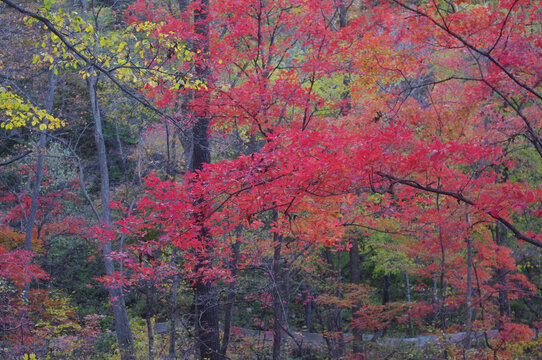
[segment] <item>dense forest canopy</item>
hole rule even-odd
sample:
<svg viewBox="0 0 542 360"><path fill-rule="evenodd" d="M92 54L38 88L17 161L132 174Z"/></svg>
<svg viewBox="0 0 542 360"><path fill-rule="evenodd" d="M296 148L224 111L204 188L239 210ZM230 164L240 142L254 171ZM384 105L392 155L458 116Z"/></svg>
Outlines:
<svg viewBox="0 0 542 360"><path fill-rule="evenodd" d="M535 0L95 0L0 0L0 359L542 359L542 257L542 119L542 4Z"/></svg>

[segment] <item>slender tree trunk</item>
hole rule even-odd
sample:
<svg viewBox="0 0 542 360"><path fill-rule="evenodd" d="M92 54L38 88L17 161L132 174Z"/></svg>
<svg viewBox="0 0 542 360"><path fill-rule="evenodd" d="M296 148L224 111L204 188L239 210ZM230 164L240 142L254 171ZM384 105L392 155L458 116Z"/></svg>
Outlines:
<svg viewBox="0 0 542 360"><path fill-rule="evenodd" d="M444 244L442 225L440 222L438 225L438 232L440 248L441 252L440 265L440 304L439 308L440 318L440 324L443 332L446 328L446 308L445 304L446 300L446 284L445 280L446 262L446 252ZM437 193L436 200L436 204L437 210L440 215L440 197ZM439 188L440 186L440 178L439 180Z"/></svg>
<svg viewBox="0 0 542 360"><path fill-rule="evenodd" d="M232 322L232 314L234 306L235 294L235 280L228 285L224 319L224 327L221 347L220 354L225 358L227 351L230 339L230 334ZM237 273L237 267L239 259L240 249L240 242L236 241L232 246L233 254L233 258L230 266L231 270L231 275L234 280Z"/></svg>
<svg viewBox="0 0 542 360"><path fill-rule="evenodd" d="M26 223L24 249L30 252L32 251L32 237L36 219L39 202L41 180L43 173L44 154L47 144L47 129L39 131L40 135L38 144L37 159L34 183L32 191L31 204ZM50 115L54 104L54 96L56 88L57 77L55 73L55 68L53 64L53 68L49 71L49 83L46 101L45 104L45 109ZM30 289L31 282L25 284L24 298L27 299ZM25 319L27 314L25 313Z"/></svg>
<svg viewBox="0 0 542 360"><path fill-rule="evenodd" d="M405 273L405 280L406 294L407 302L410 303L411 301L411 294L410 283L409 274L407 270ZM413 332L413 323L411 318L409 316L409 330L411 336Z"/></svg>
<svg viewBox="0 0 542 360"><path fill-rule="evenodd" d="M154 300L154 296L153 285L149 282L146 287L146 301L145 316L147 328L148 346L148 360L154 360L154 339L152 319L152 313L153 313L152 309Z"/></svg>
<svg viewBox="0 0 542 360"><path fill-rule="evenodd" d="M312 305L313 301L311 300L310 299L307 303L305 310L305 322L308 333L312 331Z"/></svg>
<svg viewBox="0 0 542 360"><path fill-rule="evenodd" d="M86 79L89 92L92 112L94 121L94 136L97 149L100 175L100 193L102 210L101 215L102 226L107 227L111 221L110 196L109 178L107 160L107 155L103 133L101 116L97 98L96 88L98 80L94 74ZM117 288L110 288L108 289L115 322L115 328L119 345L122 360L131 360L135 359L132 336L123 296L121 289ZM115 271L114 264L110 257L112 250L111 240L109 239L103 246L103 253L105 269L107 275L112 276Z"/></svg>
<svg viewBox="0 0 542 360"><path fill-rule="evenodd" d="M176 167L177 159L177 153L176 144L177 140L175 134L176 129L174 129L172 133L168 126L166 122L166 128L168 137L167 141L168 145L168 162L166 171L168 175L169 175L174 179L176 175L177 171L177 165Z"/></svg>
<svg viewBox="0 0 542 360"><path fill-rule="evenodd" d="M383 284L383 289L382 304L384 305L390 302L391 300L391 293L390 274L386 274L384 275Z"/></svg>
<svg viewBox="0 0 542 360"><path fill-rule="evenodd" d="M289 305L290 283L290 273L289 269L286 265L286 260L284 260L281 266L282 293L282 303L284 323L284 327L288 332L289 330L288 318L289 314Z"/></svg>
<svg viewBox="0 0 542 360"><path fill-rule="evenodd" d="M350 250L350 279L352 284L358 285L361 281L359 253L359 242L357 238L352 239L352 246ZM358 354L362 353L362 348L361 344L362 340L362 334L358 326L354 326L352 329L353 337L353 341L352 350L354 354ZM356 304L352 310L353 314L353 319L354 323L360 322L359 317L356 312L360 310L360 304Z"/></svg>
<svg viewBox="0 0 542 360"><path fill-rule="evenodd" d="M434 306L435 311L434 316L434 327L437 328L438 326L438 320L439 314L437 310L437 306L439 306L437 284L437 280L436 276L432 276L432 302Z"/></svg>
<svg viewBox="0 0 542 360"><path fill-rule="evenodd" d="M473 265L472 252L472 237L469 233L467 236L467 273L466 296L466 327L465 350L469 350L471 346L472 328L472 270ZM466 215L467 224L471 225L470 224L470 217L468 213Z"/></svg>
<svg viewBox="0 0 542 360"><path fill-rule="evenodd" d="M309 291L310 290L303 285L302 284L301 288L305 295L304 297L305 309L305 326L308 332L312 332L312 318L313 306L313 302L311 298L312 297Z"/></svg>
<svg viewBox="0 0 542 360"><path fill-rule="evenodd" d="M330 329L326 329L326 322L325 322L321 313L317 305L315 303L314 308L317 318L321 325L321 327L324 333L325 332ZM326 343L329 358L332 358L333 350L333 345L330 340L330 336L324 335L323 337Z"/></svg>
<svg viewBox="0 0 542 360"><path fill-rule="evenodd" d="M346 116L350 113L352 105L350 99L351 98L350 89L351 74L347 71L344 76L343 79L344 90L342 94L342 97L344 101L341 107L340 112L342 116ZM347 26L347 15L348 9L347 4L348 0L339 0L337 8L338 13L339 17L339 28L341 29ZM350 68L350 63L347 64L348 68Z"/></svg>
<svg viewBox="0 0 542 360"><path fill-rule="evenodd" d="M442 230L439 226L439 234L441 249L441 256L440 279L440 315L441 329L444 331L446 327L446 308L445 304L446 300L446 293L445 270L445 263L446 265L445 251L442 234Z"/></svg>
<svg viewBox="0 0 542 360"><path fill-rule="evenodd" d="M272 350L272 360L281 360L281 353L282 341L284 333L283 328L285 326L287 319L284 312L283 305L284 301L281 292L282 283L281 262L282 237L276 233L273 234L274 240L274 249L272 269L273 279L273 301L274 323L273 331L274 331ZM276 210L274 213L274 219L276 220L278 216Z"/></svg>
<svg viewBox="0 0 542 360"><path fill-rule="evenodd" d="M126 181L126 157L124 156L124 152L122 144L122 141L120 137L120 133L119 129L118 122L115 122L115 133L117 144L119 151L119 155L121 160L123 177L124 181Z"/></svg>
<svg viewBox="0 0 542 360"><path fill-rule="evenodd" d="M335 313L335 327L338 333L337 344L337 357L342 358L345 352L345 345L343 333L344 333L342 315L342 309L338 307ZM340 283L343 279L342 268L342 256L343 252L339 250L337 253L337 272ZM341 298L342 294L340 288L336 292L337 298Z"/></svg>
<svg viewBox="0 0 542 360"><path fill-rule="evenodd" d="M409 276L408 272L405 272L405 280L406 294L407 302L411 302L410 284Z"/></svg>
<svg viewBox="0 0 542 360"><path fill-rule="evenodd" d="M32 251L32 238L38 207L40 191L40 185L43 172L44 153L47 142L47 129L45 129L40 131L37 155L37 160L35 176L30 209L26 226L24 248L28 251ZM55 67L53 66L49 73L49 83L46 101L45 104L45 109L47 113L51 113L54 103L54 96L56 88L57 78L55 71Z"/></svg>
<svg viewBox="0 0 542 360"><path fill-rule="evenodd" d="M507 272L504 268L498 268L496 274L499 285L499 311L501 318L499 321L499 328L502 328L502 323L505 318L510 318L511 314L510 302L508 296L506 276ZM503 245L506 235L506 230L502 224L496 223L495 227L494 240L497 245Z"/></svg>
<svg viewBox="0 0 542 360"><path fill-rule="evenodd" d="M340 337L333 336L328 343L332 345L330 352L334 358L340 358L344 352L344 343L342 335L343 330L342 317L342 312L340 307L330 310L327 317L327 326L329 331L335 333L340 333ZM337 265L336 265L330 250L326 248L325 251L327 261L331 269L336 269L337 279L338 282L342 282L341 263L341 252L337 252ZM339 299L342 295L339 289L333 294Z"/></svg>
<svg viewBox="0 0 542 360"><path fill-rule="evenodd" d="M169 351L168 355L169 359L176 359L176 338L177 316L177 295L178 291L179 277L176 272L173 277L173 280L171 292L170 317L169 332L170 336L169 343ZM177 249L178 248L174 247L172 253L172 264L175 269L176 267Z"/></svg>

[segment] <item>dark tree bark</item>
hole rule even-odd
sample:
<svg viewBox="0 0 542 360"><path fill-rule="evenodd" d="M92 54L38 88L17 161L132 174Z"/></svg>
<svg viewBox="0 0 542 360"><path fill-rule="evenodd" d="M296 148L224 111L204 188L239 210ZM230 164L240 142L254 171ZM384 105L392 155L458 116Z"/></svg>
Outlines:
<svg viewBox="0 0 542 360"><path fill-rule="evenodd" d="M213 360L222 358L219 352L218 319L216 287L209 282L199 278L196 283L195 288L195 310L196 316L195 320L196 334L199 347L200 357L201 360Z"/></svg>
<svg viewBox="0 0 542 360"><path fill-rule="evenodd" d="M220 345L219 340L217 299L216 288L208 279L198 278L195 282L195 327L200 359L214 360L223 358L220 354ZM198 90L195 94L195 100L200 106L193 111L196 120L192 132L192 144L193 148L190 167L191 171L201 170L205 164L210 163L211 157L208 135L209 121L207 93ZM204 83L208 81L209 70L207 64L209 49L209 25L208 18L209 0L202 0L200 5L194 11L194 22L195 32L199 39L194 42L196 52L202 54L202 58L196 62L195 71L196 78ZM205 213L196 213L195 217L201 228L200 239L210 250L210 240L208 232L203 225ZM209 258L202 258L196 268L196 273L207 265Z"/></svg>
<svg viewBox="0 0 542 360"><path fill-rule="evenodd" d="M385 274L384 277L383 281L383 285L382 304L384 305L390 302L391 300L391 280L390 282L391 275L389 274Z"/></svg>
<svg viewBox="0 0 542 360"><path fill-rule="evenodd" d="M405 280L406 294L407 302L411 302L411 295L410 284L409 273L407 272L405 272Z"/></svg>

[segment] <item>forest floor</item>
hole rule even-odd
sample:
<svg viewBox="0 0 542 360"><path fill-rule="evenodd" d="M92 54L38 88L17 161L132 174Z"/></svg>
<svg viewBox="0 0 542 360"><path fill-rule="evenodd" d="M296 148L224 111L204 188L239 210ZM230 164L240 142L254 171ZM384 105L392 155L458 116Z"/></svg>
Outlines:
<svg viewBox="0 0 542 360"><path fill-rule="evenodd" d="M419 347L444 343L458 343L464 341L467 332L459 332L457 333L435 334L421 335L413 337L389 337L378 334L363 334L363 340L390 346L407 345L413 345ZM311 347L325 347L330 338L327 338L321 333L291 331L286 340L294 345L303 345ZM271 342L273 338L272 330L257 330L235 326L232 330L232 337L250 338L265 342ZM169 326L167 322L163 322L155 324L155 334L164 334L168 332ZM496 329L485 333L481 332L473 334L473 341L483 340L484 336L491 337L496 335ZM352 340L352 333L342 333L344 343Z"/></svg>

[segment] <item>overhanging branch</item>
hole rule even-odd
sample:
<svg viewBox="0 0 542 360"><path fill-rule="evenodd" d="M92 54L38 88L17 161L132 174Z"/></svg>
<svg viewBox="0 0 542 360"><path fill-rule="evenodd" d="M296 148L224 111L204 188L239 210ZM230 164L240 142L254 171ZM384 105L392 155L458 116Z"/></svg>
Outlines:
<svg viewBox="0 0 542 360"><path fill-rule="evenodd" d="M448 196L454 198L460 202L463 202L474 207L479 208L474 201L464 196L460 193L441 189L423 185L418 182L411 180L398 178L391 175L380 172L376 172L376 174L393 182L401 184L427 192ZM511 231L517 238L540 248L542 248L542 242L535 239L524 234L511 223L500 216L494 214L490 211L482 210L490 217L498 221Z"/></svg>
<svg viewBox="0 0 542 360"><path fill-rule="evenodd" d="M131 90L122 84L113 74L111 70L106 68L90 59L78 50L76 48L48 19L40 15L18 5L11 0L0 0L2 2L13 9L40 22L52 33L57 36L66 47L89 66L97 70L102 73L107 77L124 93L145 107L171 121L177 127L181 130L184 129L178 125L178 121L169 115L154 106L148 101L138 96Z"/></svg>
<svg viewBox="0 0 542 360"><path fill-rule="evenodd" d="M27 151L22 154L15 156L8 160L3 162L0 162L0 166L5 166L15 162L25 157L31 153L33 152L31 151Z"/></svg>

